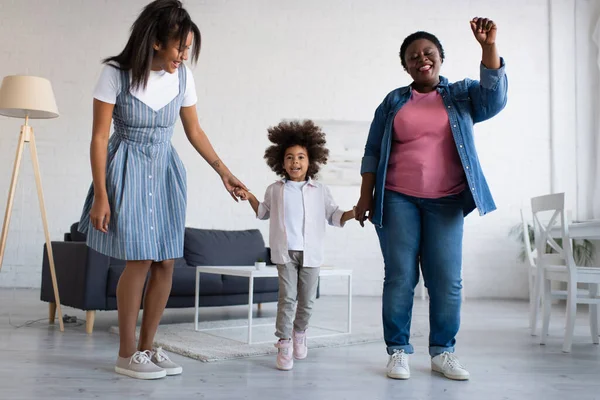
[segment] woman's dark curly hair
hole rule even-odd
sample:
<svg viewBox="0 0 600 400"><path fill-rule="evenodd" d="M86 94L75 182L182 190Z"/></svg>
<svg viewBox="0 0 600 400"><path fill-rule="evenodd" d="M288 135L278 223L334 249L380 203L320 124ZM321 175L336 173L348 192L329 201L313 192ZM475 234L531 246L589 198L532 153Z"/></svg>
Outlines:
<svg viewBox="0 0 600 400"><path fill-rule="evenodd" d="M443 62L445 58L445 54L442 46L440 42L436 36L430 33L422 31L418 31L406 37L403 42L401 46L399 55L401 60L402 65L406 71L407 65L405 59L405 55L406 51L410 44L417 40L422 39L428 40L434 44L437 48L440 54L441 61Z"/></svg>
<svg viewBox="0 0 600 400"><path fill-rule="evenodd" d="M277 175L288 178L288 175L284 167L284 159L286 150L297 145L307 149L309 165L307 171L307 178L314 179L317 175L321 166L326 164L329 154L329 150L325 147L326 141L324 132L310 120L303 121L282 121L279 124L268 129L268 138L272 144L265 151L264 158L269 166Z"/></svg>

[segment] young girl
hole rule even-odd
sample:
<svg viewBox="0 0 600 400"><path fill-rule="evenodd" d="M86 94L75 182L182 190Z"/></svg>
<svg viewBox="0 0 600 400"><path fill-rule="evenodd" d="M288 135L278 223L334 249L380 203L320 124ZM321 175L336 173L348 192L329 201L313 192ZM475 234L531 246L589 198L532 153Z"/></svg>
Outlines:
<svg viewBox="0 0 600 400"><path fill-rule="evenodd" d="M203 158L219 173L226 188L233 197L235 188L245 188L221 162L199 124L195 106L197 100L192 73L184 64L191 50L193 60L197 61L200 48L200 32L178 0L156 0L145 7L133 25L130 37L123 51L118 55L104 60L105 65L94 92L91 156L93 183L87 197L79 226L80 231L87 234L87 245L106 255L128 261L117 285L117 294L120 346L115 369L117 373L140 379L154 379L182 373L182 368L171 361L161 349L152 348L153 340L170 293L175 258L182 257L186 206L186 171L171 142L174 126L179 114L189 141ZM135 331L144 285L149 271L150 275L144 297L144 308L138 347L135 342ZM111 119L114 119L114 134L109 138Z"/></svg>
<svg viewBox="0 0 600 400"><path fill-rule="evenodd" d="M259 219L270 219L270 241L272 262L277 264L279 279L279 296L275 335L280 339L275 345L278 349L276 364L279 370L290 370L293 366L293 359L303 359L307 356L306 333L318 285L319 268L323 261L323 240L325 232L325 221L340 228L349 220L354 218L354 210L342 211L335 203L328 187L314 180L321 166L326 163L329 152L326 146L325 134L310 120L302 122L283 122L268 130L268 137L273 144L266 151L264 157L273 171L284 179L270 185L266 191L264 202L260 203L253 194L244 189L235 191L242 200L248 200ZM297 309L294 316L294 307L297 302Z"/></svg>

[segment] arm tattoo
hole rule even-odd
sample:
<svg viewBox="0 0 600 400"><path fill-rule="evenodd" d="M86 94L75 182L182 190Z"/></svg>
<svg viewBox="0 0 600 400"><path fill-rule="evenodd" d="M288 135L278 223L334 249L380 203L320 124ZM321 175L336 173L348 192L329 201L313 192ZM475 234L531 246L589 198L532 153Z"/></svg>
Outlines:
<svg viewBox="0 0 600 400"><path fill-rule="evenodd" d="M215 170L217 169L221 166L221 162L218 158L216 161L214 161L211 165Z"/></svg>

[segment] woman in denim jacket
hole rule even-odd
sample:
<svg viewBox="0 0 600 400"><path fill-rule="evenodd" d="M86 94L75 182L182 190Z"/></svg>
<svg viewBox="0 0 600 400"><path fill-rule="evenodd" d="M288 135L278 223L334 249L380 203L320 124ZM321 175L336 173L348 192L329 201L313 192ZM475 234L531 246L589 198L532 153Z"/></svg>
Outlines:
<svg viewBox="0 0 600 400"><path fill-rule="evenodd" d="M481 216L496 208L480 166L474 144L473 125L493 117L505 107L507 96L507 81L503 59L499 57L495 43L497 28L494 22L486 18L475 18L469 22L475 38L482 48L480 81L466 79L452 84L438 73L445 57L442 45L434 35L426 32L416 32L405 39L400 50L401 64L414 80L410 86L398 88L388 94L377 109L369 132L361 168L362 182L360 199L356 208L356 219L363 223L367 218L375 225L385 263L385 275L383 293L383 316L384 336L389 356L386 375L395 379L409 379L408 355L414 352L409 340L414 291L419 279L418 269L420 265L430 299L430 326L429 349L432 369L451 379L468 380L470 375L454 355L455 338L460 326L462 244L464 217L477 207Z"/></svg>

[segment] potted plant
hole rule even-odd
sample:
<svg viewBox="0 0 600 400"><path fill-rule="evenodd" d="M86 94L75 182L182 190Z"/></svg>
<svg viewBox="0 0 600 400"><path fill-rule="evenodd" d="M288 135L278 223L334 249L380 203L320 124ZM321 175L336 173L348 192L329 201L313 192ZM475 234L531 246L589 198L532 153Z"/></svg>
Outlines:
<svg viewBox="0 0 600 400"><path fill-rule="evenodd" d="M585 239L583 240L573 240L572 248L573 252L573 258L577 266L593 266L595 259L595 245L589 240ZM521 250L519 256L519 260L523 262L525 261L527 257L523 233L523 228L521 222L510 229L509 236L518 241L521 245ZM530 243L535 246L535 237L533 226L528 223L528 232ZM548 244L546 251L548 253L556 252ZM562 239L555 238L556 243L560 246L562 246Z"/></svg>
<svg viewBox="0 0 600 400"><path fill-rule="evenodd" d="M266 267L266 262L261 258L259 258L255 263L255 268L258 270L262 269Z"/></svg>

